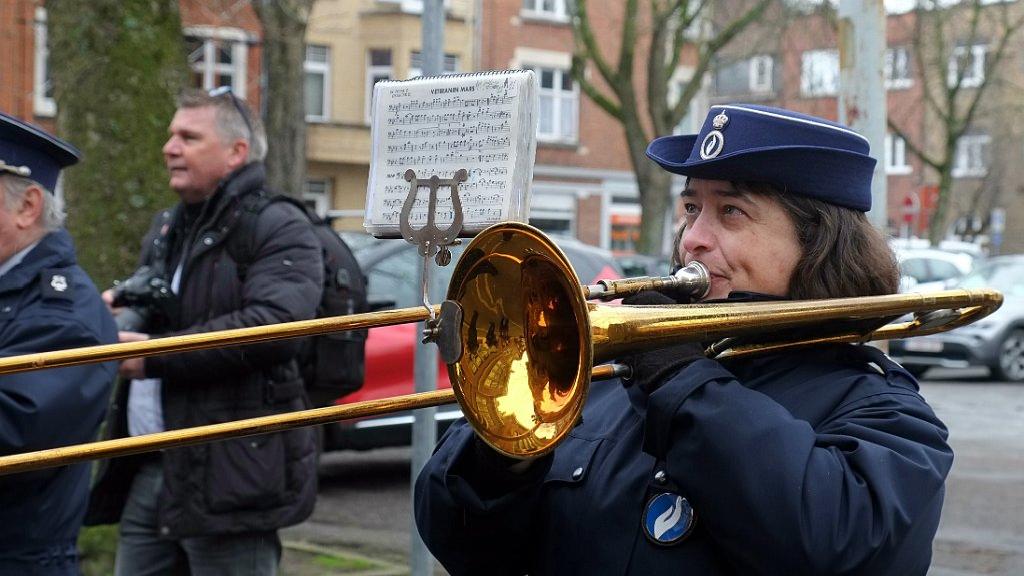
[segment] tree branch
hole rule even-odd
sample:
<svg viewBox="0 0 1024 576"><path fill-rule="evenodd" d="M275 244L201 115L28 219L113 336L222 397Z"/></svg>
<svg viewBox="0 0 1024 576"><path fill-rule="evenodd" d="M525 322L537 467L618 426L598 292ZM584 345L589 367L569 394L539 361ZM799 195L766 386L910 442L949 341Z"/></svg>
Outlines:
<svg viewBox="0 0 1024 576"><path fill-rule="evenodd" d="M574 36L577 54L585 62L592 61L602 77L610 86L617 84L616 73L605 60L598 47L589 20L586 0L576 0L575 9L573 17Z"/></svg>

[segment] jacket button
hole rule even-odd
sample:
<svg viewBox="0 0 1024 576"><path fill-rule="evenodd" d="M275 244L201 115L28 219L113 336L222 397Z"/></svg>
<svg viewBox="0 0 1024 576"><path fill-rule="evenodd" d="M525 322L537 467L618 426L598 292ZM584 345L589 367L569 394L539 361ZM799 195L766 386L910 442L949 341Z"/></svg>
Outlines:
<svg viewBox="0 0 1024 576"><path fill-rule="evenodd" d="M160 529L160 533L165 536L170 534L170 530L168 526L162 526Z"/></svg>
<svg viewBox="0 0 1024 576"><path fill-rule="evenodd" d="M2 312L7 313L11 311L11 306L5 306L2 308Z"/></svg>
<svg viewBox="0 0 1024 576"><path fill-rule="evenodd" d="M213 244L213 238L212 238L208 236L203 238L203 243L207 246L209 246Z"/></svg>
<svg viewBox="0 0 1024 576"><path fill-rule="evenodd" d="M659 483L659 484L663 484L667 481L667 477L666 473L662 470L658 470L654 476L655 481Z"/></svg>
<svg viewBox="0 0 1024 576"><path fill-rule="evenodd" d="M584 472L584 468L582 467L577 467L572 473L572 479L575 480L579 480L582 476Z"/></svg>

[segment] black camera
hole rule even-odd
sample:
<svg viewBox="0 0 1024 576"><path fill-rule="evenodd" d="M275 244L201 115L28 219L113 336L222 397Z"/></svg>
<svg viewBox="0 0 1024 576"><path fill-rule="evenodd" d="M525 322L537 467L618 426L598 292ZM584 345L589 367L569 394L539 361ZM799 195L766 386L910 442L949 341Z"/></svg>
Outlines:
<svg viewBox="0 0 1024 576"><path fill-rule="evenodd" d="M113 289L113 299L112 306L125 308L114 318L120 331L143 331L154 332L162 328L170 318L176 303L176 297L169 282L151 266L141 266L132 276L124 280L115 282Z"/></svg>

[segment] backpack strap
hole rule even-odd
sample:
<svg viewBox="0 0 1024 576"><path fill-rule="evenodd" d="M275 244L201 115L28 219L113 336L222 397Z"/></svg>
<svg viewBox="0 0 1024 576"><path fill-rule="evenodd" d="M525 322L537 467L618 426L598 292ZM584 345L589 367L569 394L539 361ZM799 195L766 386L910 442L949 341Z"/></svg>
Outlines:
<svg viewBox="0 0 1024 576"><path fill-rule="evenodd" d="M241 198L229 218L228 226L231 230L226 246L228 252L235 264L239 280L245 280L248 268L255 259L255 252L252 240L257 217L267 206L281 198L286 198L280 195L270 195L267 191L260 189Z"/></svg>

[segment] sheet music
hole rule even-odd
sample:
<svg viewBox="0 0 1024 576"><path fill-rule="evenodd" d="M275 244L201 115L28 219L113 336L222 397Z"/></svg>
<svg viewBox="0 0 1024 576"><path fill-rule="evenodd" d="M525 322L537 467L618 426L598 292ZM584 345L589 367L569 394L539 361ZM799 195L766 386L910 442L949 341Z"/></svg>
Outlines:
<svg viewBox="0 0 1024 576"><path fill-rule="evenodd" d="M373 155L367 198L367 215L364 224L369 232L379 236L397 235L400 213L411 188L404 176L407 169L414 170L417 178L451 178L461 168L468 170L468 179L459 186L465 229L469 232L478 231L493 223L514 219L522 220L521 211L528 203L529 178L524 178L522 167L528 156L528 176L532 177L535 125L532 102L534 97L532 72L516 71L507 73L456 75L399 82L380 82L375 86L373 128ZM443 227L454 221L449 188L440 188L434 222ZM427 221L428 189L424 187L418 190L410 221L415 227Z"/></svg>

